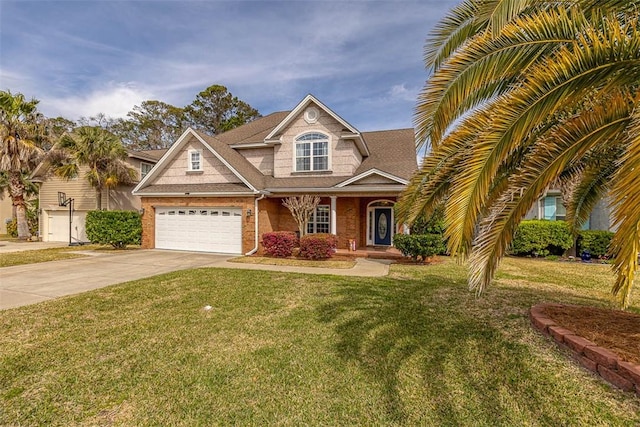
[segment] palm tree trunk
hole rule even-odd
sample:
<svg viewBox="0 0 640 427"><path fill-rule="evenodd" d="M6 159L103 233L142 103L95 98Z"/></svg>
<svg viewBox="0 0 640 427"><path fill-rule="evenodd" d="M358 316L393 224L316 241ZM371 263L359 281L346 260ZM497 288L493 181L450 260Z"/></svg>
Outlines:
<svg viewBox="0 0 640 427"><path fill-rule="evenodd" d="M15 209L16 215L18 234L18 238L22 240L28 240L31 236L27 220L26 211L26 204L24 198L25 187L22 181L20 172L9 172L9 190L12 201L13 208Z"/></svg>
<svg viewBox="0 0 640 427"><path fill-rule="evenodd" d="M96 209L98 210L102 210L102 191L99 189L97 189L96 192Z"/></svg>

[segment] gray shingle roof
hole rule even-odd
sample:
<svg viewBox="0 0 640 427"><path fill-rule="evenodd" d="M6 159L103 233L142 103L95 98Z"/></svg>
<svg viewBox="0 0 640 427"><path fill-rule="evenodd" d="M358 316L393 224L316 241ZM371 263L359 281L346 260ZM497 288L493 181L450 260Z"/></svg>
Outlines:
<svg viewBox="0 0 640 427"><path fill-rule="evenodd" d="M260 118L239 127L217 135L216 136L219 140L229 145L242 144L262 143L267 135L289 114L289 111L282 111L280 112L276 112Z"/></svg>
<svg viewBox="0 0 640 427"><path fill-rule="evenodd" d="M415 135L413 129L409 128L407 129L389 130L369 132L363 132L362 135L370 151L370 156L364 159L354 174L358 175L371 169L377 169L405 179L409 180L417 168L417 162L415 144Z"/></svg>

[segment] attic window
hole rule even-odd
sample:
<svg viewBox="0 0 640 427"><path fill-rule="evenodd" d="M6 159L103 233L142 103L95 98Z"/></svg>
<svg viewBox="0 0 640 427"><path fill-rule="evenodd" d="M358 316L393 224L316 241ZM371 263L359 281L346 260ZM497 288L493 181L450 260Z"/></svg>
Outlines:
<svg viewBox="0 0 640 427"><path fill-rule="evenodd" d="M314 132L305 134L295 139L295 171L324 171L329 170L329 140L328 136L323 134Z"/></svg>
<svg viewBox="0 0 640 427"><path fill-rule="evenodd" d="M202 158L202 154L201 150L188 150L188 171L203 171Z"/></svg>

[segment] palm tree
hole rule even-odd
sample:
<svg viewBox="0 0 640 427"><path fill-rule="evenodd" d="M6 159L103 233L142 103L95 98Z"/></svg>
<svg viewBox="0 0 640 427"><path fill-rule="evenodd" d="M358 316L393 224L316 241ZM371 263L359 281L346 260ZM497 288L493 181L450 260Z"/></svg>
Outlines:
<svg viewBox="0 0 640 427"><path fill-rule="evenodd" d="M8 189L16 215L19 239L29 239L31 236L27 222L25 192L26 184L23 176L35 168L43 153L39 145L45 139L45 120L37 111L38 100L26 101L24 95L19 93L14 95L9 91L0 91L0 132L2 144L0 148L0 172L6 173L8 180Z"/></svg>
<svg viewBox="0 0 640 427"><path fill-rule="evenodd" d="M110 132L100 127L82 126L71 133L64 134L54 148L49 158L54 167L54 173L63 178L70 179L78 176L81 167L87 167L86 178L96 192L96 207L99 211L102 207L101 201L103 190L113 188L120 184L132 184L136 178L136 170L129 166L125 161L127 153L120 139Z"/></svg>
<svg viewBox="0 0 640 427"><path fill-rule="evenodd" d="M640 29L637 12L640 0L579 0L550 2L542 0L466 0L448 14L430 36L425 55L427 66L433 71L418 99L415 120L419 148L429 143L431 150L398 204L398 219L410 223L421 214L431 212L441 201L445 201L446 235L451 253L470 258L469 286L480 292L491 282L500 260L507 251L517 226L531 206L551 185L559 183L571 191L567 215L574 231L578 230L599 198L608 193L612 203L615 235L610 248L617 277L613 290L624 307L628 306L638 261L640 242L640 97Z"/></svg>

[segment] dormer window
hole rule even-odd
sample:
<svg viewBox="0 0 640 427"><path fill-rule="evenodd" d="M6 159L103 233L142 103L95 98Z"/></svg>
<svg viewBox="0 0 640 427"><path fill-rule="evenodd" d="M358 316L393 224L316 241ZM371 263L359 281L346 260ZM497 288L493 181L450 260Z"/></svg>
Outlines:
<svg viewBox="0 0 640 427"><path fill-rule="evenodd" d="M188 150L188 171L203 171L202 158L202 154L201 150Z"/></svg>
<svg viewBox="0 0 640 427"><path fill-rule="evenodd" d="M306 171L325 171L329 170L329 140L328 136L323 134L314 132L305 134L295 139L295 169L297 172Z"/></svg>

